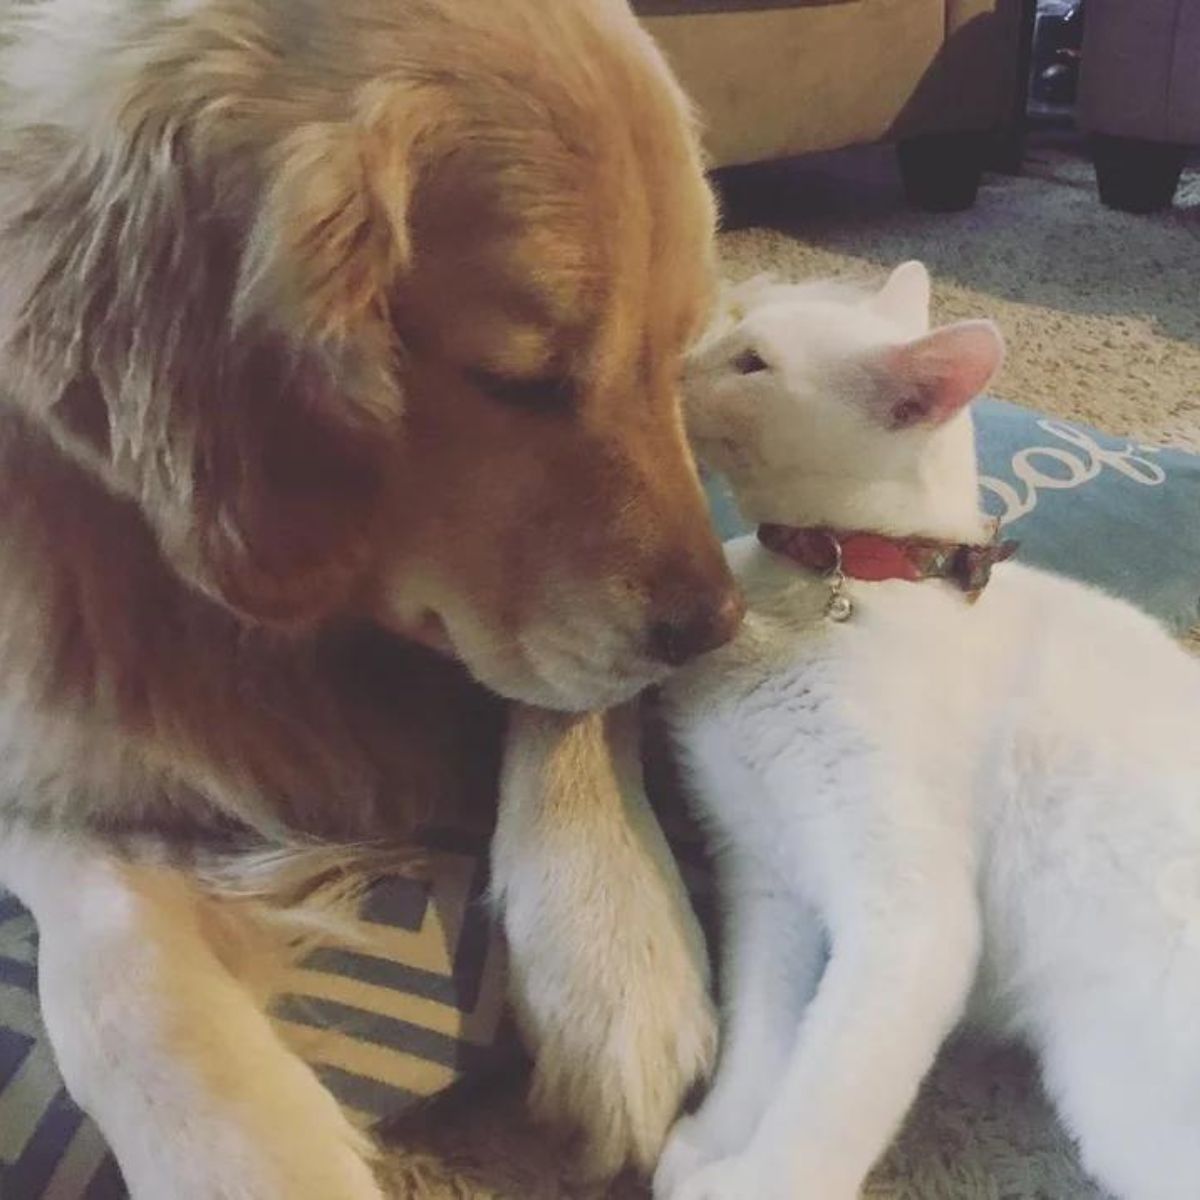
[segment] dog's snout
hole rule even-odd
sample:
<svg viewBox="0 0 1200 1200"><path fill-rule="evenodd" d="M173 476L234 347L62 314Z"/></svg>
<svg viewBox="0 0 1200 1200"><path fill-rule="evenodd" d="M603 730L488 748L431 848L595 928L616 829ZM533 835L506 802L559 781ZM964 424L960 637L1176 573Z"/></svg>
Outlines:
<svg viewBox="0 0 1200 1200"><path fill-rule="evenodd" d="M674 666L680 666L729 642L738 630L745 613L744 601L737 591L731 588L716 597L680 607L678 611L654 621L650 630L650 652L653 659Z"/></svg>

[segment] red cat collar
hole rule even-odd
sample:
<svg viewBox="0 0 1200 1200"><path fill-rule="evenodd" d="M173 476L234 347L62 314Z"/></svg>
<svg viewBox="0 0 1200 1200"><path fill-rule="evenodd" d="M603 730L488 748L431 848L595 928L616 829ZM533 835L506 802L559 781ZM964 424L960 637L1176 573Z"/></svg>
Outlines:
<svg viewBox="0 0 1200 1200"><path fill-rule="evenodd" d="M758 540L771 551L789 558L800 566L826 574L840 573L849 579L876 582L896 579L915 582L935 578L951 581L973 599L987 586L993 566L1013 556L1018 544L1013 541L994 541L984 544L955 543L916 537L893 537L869 532L843 531L826 528L765 524L758 527Z"/></svg>

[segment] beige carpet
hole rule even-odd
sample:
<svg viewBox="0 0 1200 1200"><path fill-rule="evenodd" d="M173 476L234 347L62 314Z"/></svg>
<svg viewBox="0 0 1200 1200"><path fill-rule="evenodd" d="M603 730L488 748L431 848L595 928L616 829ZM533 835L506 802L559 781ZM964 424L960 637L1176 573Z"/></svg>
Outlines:
<svg viewBox="0 0 1200 1200"><path fill-rule="evenodd" d="M943 319L986 315L999 321L1009 342L1009 362L993 390L1004 399L1083 420L1108 430L1200 449L1200 170L1188 172L1172 212L1152 217L1135 217L1106 210L1097 202L1091 169L1068 145L1047 139L1031 148L1023 177L990 177L973 211L949 216L929 216L903 208L887 151L858 152L781 174L755 189L732 187L731 218L769 220L775 228L754 227L727 234L722 242L728 271L735 278L765 270L791 276L846 274L871 277L912 256L926 261L935 277L936 314Z"/></svg>
<svg viewBox="0 0 1200 1200"><path fill-rule="evenodd" d="M1174 211L1147 219L1112 213L1098 205L1090 171L1069 146L1048 140L1033 149L1023 178L993 177L972 212L938 218L905 210L884 151L833 159L730 188L729 217L754 224L722 238L728 273L737 279L767 269L785 276L849 274L872 277L908 257L923 258L935 274L938 317L991 316L1000 322L1010 343L1010 359L994 391L1004 398L1119 432L1200 450L1200 171L1189 172ZM1099 1200L1101 1195L1080 1173L1072 1148L1045 1104L1030 1062L1018 1052L962 1044L947 1051L900 1139L871 1184L871 1200ZM395 1195L452 1200L540 1200L588 1195L567 1182L568 1158L520 1120L517 1088L476 1099L454 1114L431 1114L422 1136L407 1139L429 1151L418 1177L395 1175ZM646 1195L633 1181L624 1181L603 1194L627 1200Z"/></svg>

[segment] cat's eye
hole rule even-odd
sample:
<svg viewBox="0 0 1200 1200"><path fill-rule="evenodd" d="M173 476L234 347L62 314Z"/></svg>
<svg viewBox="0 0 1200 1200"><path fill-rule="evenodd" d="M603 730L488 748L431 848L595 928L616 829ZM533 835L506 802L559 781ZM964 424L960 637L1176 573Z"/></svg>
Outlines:
<svg viewBox="0 0 1200 1200"><path fill-rule="evenodd" d="M746 375L758 374L770 370L769 365L756 350L749 348L739 354L733 361L733 367L739 374Z"/></svg>
<svg viewBox="0 0 1200 1200"><path fill-rule="evenodd" d="M508 406L542 412L561 412L569 410L578 398L575 381L565 376L523 377L507 376L482 369L469 372L472 382L492 398Z"/></svg>

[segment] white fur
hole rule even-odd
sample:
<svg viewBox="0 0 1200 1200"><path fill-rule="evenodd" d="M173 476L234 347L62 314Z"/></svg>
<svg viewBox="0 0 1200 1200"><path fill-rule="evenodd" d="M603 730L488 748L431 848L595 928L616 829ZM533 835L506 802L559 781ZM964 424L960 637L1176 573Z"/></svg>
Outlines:
<svg viewBox="0 0 1200 1200"><path fill-rule="evenodd" d="M658 1200L851 1200L898 1128L945 1036L964 1016L1028 1041L1039 1055L1048 1089L1095 1177L1122 1200L1193 1200L1200 1195L1200 668L1148 616L1082 585L1013 564L1002 565L975 606L948 582L848 584L856 614L843 626L824 619L828 583L744 539L729 551L751 606L743 636L671 682L666 699L699 805L719 852L727 928L725 1035L716 1081L702 1108L676 1126L655 1178ZM701 449L727 471L753 519L970 539L981 536L970 415L951 406L908 428L888 427L912 377L875 368L903 360L927 327L928 284L920 264L906 264L878 297L849 297L808 287L759 290L742 317L704 349L690 380L690 413ZM954 352L923 381L958 402L999 362L999 342L976 330L928 335ZM772 368L739 377L749 346Z"/></svg>
<svg viewBox="0 0 1200 1200"><path fill-rule="evenodd" d="M370 1165L372 1147L350 1123L312 1071L280 1041L253 997L220 962L204 932L196 887L176 872L120 862L93 845L71 843L65 837L10 830L0 841L0 878L33 912L39 928L39 987L45 1024L70 1093L92 1116L115 1151L133 1200L383 1200Z"/></svg>

